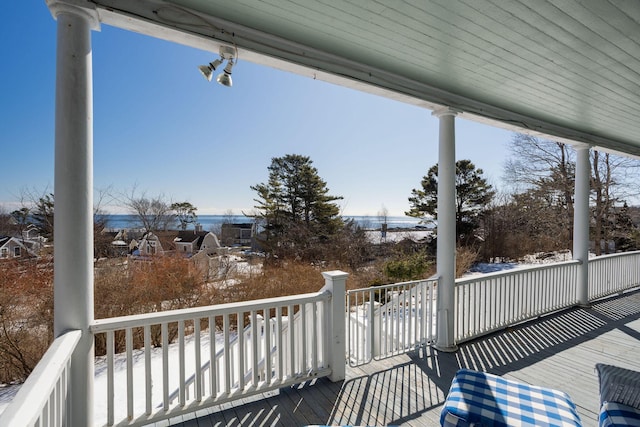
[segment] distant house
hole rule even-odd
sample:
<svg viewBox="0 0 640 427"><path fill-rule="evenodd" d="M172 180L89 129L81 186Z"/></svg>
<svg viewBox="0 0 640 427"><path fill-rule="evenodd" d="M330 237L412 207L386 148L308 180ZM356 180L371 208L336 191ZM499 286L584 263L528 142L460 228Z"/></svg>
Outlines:
<svg viewBox="0 0 640 427"><path fill-rule="evenodd" d="M135 255L146 256L150 256L159 255L163 253L163 248L160 240L157 235L152 232L145 232L142 237L138 243L137 249L136 249L138 253Z"/></svg>
<svg viewBox="0 0 640 427"><path fill-rule="evenodd" d="M124 229L120 230L108 229L101 230L101 236L104 236L104 239L109 241L109 256L125 256L134 252L137 251L141 241L146 233L143 231L136 229Z"/></svg>
<svg viewBox="0 0 640 427"><path fill-rule="evenodd" d="M0 236L0 259L14 259L27 257L31 256L35 256L35 253L28 248L20 239L14 237L4 236Z"/></svg>
<svg viewBox="0 0 640 427"><path fill-rule="evenodd" d="M110 247L110 251L111 255L118 256L126 256L129 252L129 246L127 242L128 236L126 230L121 230L117 232L102 231L103 233L111 237Z"/></svg>
<svg viewBox="0 0 640 427"><path fill-rule="evenodd" d="M200 251L206 253L207 255L211 255L216 254L220 252L221 245L216 235L210 232L204 236L200 249Z"/></svg>
<svg viewBox="0 0 640 427"><path fill-rule="evenodd" d="M174 241L175 248L178 253L190 256L203 250L208 255L212 255L218 252L218 251L221 246L215 234L209 232L194 230L187 231L180 231Z"/></svg>
<svg viewBox="0 0 640 427"><path fill-rule="evenodd" d="M36 225L29 224L26 229L22 231L22 239L18 238L23 245L25 245L32 255L36 255L40 253L40 251L45 245L47 239L41 235L41 231Z"/></svg>
<svg viewBox="0 0 640 427"><path fill-rule="evenodd" d="M192 230L185 230L183 231L179 231L173 242L177 253L189 256L193 255L199 251L205 236L207 232Z"/></svg>
<svg viewBox="0 0 640 427"><path fill-rule="evenodd" d="M26 229L22 231L22 236L23 240L33 240L42 241L47 240L41 236L41 234L40 229L36 226L32 224L29 224L26 228Z"/></svg>
<svg viewBox="0 0 640 427"><path fill-rule="evenodd" d="M254 224L250 223L234 223L230 224L222 224L221 231L221 244L224 246L251 246L252 240L254 233Z"/></svg>

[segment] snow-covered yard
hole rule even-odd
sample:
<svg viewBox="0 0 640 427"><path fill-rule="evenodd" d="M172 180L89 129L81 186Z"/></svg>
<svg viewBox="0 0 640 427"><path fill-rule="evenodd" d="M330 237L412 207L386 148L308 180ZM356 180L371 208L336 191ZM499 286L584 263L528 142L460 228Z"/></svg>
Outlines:
<svg viewBox="0 0 640 427"><path fill-rule="evenodd" d="M488 263L475 263L463 277L473 277L471 276L515 269L519 269L541 265L570 261L572 258L572 253L569 251L560 251L558 252L543 252L524 256L524 257L516 261L510 260L497 260L496 262ZM594 254L590 254L590 257L595 256Z"/></svg>
<svg viewBox="0 0 640 427"><path fill-rule="evenodd" d="M389 243L397 243L406 239L408 239L417 242L427 238L431 238L433 235L433 230L423 229L392 229L384 234L379 230L372 230L366 231L368 241L374 244Z"/></svg>
<svg viewBox="0 0 640 427"><path fill-rule="evenodd" d="M107 364L106 357L97 357L95 364L94 397L94 419L96 425L103 425L107 419ZM122 353L114 356L114 394L115 420L126 418L127 398L126 383L127 385L126 354ZM145 369L144 350L134 350L133 358L134 414L145 413ZM179 347L176 343L169 345L168 358L169 392L171 393L179 387ZM185 338L185 370L188 379L190 373L195 372L195 337L192 335ZM162 378L163 361L162 357L163 349L159 347L151 349L151 371L154 378ZM163 386L161 382L152 384L151 394L153 403L152 410L163 404ZM208 332L202 332L200 345L202 354L208 354L210 342ZM216 334L216 348L222 348L224 340L223 334Z"/></svg>

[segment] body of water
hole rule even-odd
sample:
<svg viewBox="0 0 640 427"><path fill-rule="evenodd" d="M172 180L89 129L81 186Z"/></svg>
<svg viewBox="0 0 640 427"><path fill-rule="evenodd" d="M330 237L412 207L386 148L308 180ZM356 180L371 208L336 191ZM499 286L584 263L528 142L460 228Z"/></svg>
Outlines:
<svg viewBox="0 0 640 427"><path fill-rule="evenodd" d="M202 225L203 230L209 231L214 230L218 230L222 223L251 223L253 219L242 215L198 215L198 223ZM106 227L113 230L142 228L141 223L136 215L121 215L105 215L107 222ZM389 216L386 219L388 229L401 228L410 228L423 227L425 224L420 224L420 220L415 218L404 216ZM343 216L345 220L353 219L357 224L366 229L380 229L383 221L380 217L374 216ZM190 225L187 229L193 229L194 225ZM178 228L177 220L174 228Z"/></svg>

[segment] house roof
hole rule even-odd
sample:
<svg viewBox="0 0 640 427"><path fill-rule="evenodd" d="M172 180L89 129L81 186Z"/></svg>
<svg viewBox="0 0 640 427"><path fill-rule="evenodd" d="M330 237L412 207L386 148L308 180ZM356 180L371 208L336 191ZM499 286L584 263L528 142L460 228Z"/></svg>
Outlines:
<svg viewBox="0 0 640 427"><path fill-rule="evenodd" d="M0 236L0 247L4 246L5 245L10 241L12 241L20 245L20 246L24 246L22 239L10 236Z"/></svg>
<svg viewBox="0 0 640 427"><path fill-rule="evenodd" d="M203 231L186 230L184 231L179 231L173 242L192 242L197 241L201 242L204 237L209 232Z"/></svg>
<svg viewBox="0 0 640 427"><path fill-rule="evenodd" d="M167 251L173 249L175 246L174 241L175 235L175 231L166 231L162 231L150 232L145 232L139 240L139 242L143 240L154 240L159 242L163 250Z"/></svg>
<svg viewBox="0 0 640 427"><path fill-rule="evenodd" d="M225 228L233 228L250 229L254 226L253 225L252 223L228 223L226 224L222 224L222 227Z"/></svg>
<svg viewBox="0 0 640 427"><path fill-rule="evenodd" d="M16 244L30 253L34 253L30 250L34 246L33 242L23 241L20 239L15 237L7 236L0 236L0 248L4 247L4 246L8 245L8 243L12 241Z"/></svg>
<svg viewBox="0 0 640 427"><path fill-rule="evenodd" d="M369 1L247 0L225 1L197 0L93 0L83 4L98 10L100 20L104 23L211 51L216 58L220 45L237 47L239 58L378 94L433 110L445 106L459 111L461 116L511 129L554 136L561 140L584 142L606 150L640 156L640 22L640 6L629 0L540 1L518 0L409 0L389 2Z"/></svg>

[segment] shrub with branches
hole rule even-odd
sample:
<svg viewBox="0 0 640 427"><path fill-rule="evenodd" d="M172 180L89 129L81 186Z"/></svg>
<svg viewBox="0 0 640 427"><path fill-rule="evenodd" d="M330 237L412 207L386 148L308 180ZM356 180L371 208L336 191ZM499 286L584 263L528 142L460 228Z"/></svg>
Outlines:
<svg viewBox="0 0 640 427"><path fill-rule="evenodd" d="M8 383L25 380L47 349L53 337L53 269L50 260L35 260L31 259L23 262L11 261L3 261L0 265L0 383Z"/></svg>
<svg viewBox="0 0 640 427"><path fill-rule="evenodd" d="M422 279L427 277L428 273L432 271L433 261L429 259L425 252L421 251L396 259L387 262L384 267L385 274L391 279L395 281L406 281Z"/></svg>
<svg viewBox="0 0 640 427"><path fill-rule="evenodd" d="M143 261L118 262L97 270L95 281L95 308L96 318L105 318L170 310L212 304L214 300L215 291L206 286L202 272L188 259L178 256L162 256ZM161 343L160 328L153 326L152 331L152 344L158 347ZM97 336L96 341L96 354L104 354L105 348L104 336ZM116 333L115 342L117 351L124 348L124 334ZM143 343L142 330L134 333L134 346L139 348ZM177 335L177 324L169 325L169 340L172 341Z"/></svg>

